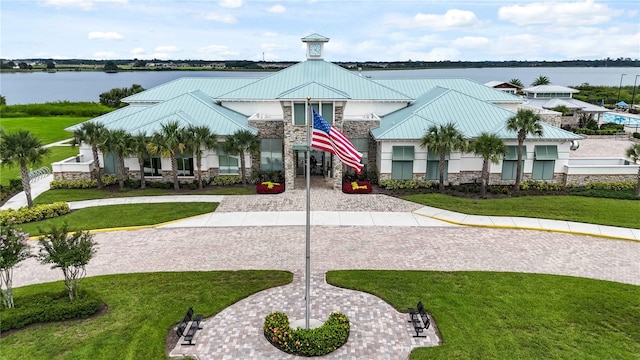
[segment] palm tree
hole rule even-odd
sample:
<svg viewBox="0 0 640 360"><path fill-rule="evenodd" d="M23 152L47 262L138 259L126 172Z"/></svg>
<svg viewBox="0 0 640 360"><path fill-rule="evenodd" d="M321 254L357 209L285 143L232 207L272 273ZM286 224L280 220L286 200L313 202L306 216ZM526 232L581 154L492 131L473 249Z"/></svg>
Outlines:
<svg viewBox="0 0 640 360"><path fill-rule="evenodd" d="M545 85L549 85L550 83L550 81L548 77L546 76L540 75L532 82L531 86Z"/></svg>
<svg viewBox="0 0 640 360"><path fill-rule="evenodd" d="M517 152L517 157L516 180L513 189L515 192L519 191L520 187L522 168L522 153L524 141L528 135L534 135L540 137L543 135L543 129L541 124L539 115L528 109L518 109L517 114L506 120L506 126L507 130L517 132L518 147Z"/></svg>
<svg viewBox="0 0 640 360"><path fill-rule="evenodd" d="M636 164L640 163L640 143L636 143L630 147L626 150L626 156L628 157ZM636 196L640 196L640 168L639 166L638 173L636 189Z"/></svg>
<svg viewBox="0 0 640 360"><path fill-rule="evenodd" d="M465 151L467 143L462 133L457 129L455 124L450 122L444 125L436 126L431 126L426 133L421 139L420 146L423 148L429 147L439 154L439 191L444 192L444 177L446 154L447 152L456 151Z"/></svg>
<svg viewBox="0 0 640 360"><path fill-rule="evenodd" d="M131 154L135 154L138 160L140 175L140 180L141 182L140 186L142 190L146 188L146 183L144 169L144 164L145 156L148 153L147 148L147 136L143 133L139 133L130 137L130 142L129 146L131 151Z"/></svg>
<svg viewBox="0 0 640 360"><path fill-rule="evenodd" d="M252 134L250 131L244 130L239 130L231 136L227 138L224 144L224 150L230 154L234 155L239 154L241 166L242 183L246 186L246 176L245 155L246 153L255 154L259 152L260 148L260 140L257 135Z"/></svg>
<svg viewBox="0 0 640 360"><path fill-rule="evenodd" d="M489 180L489 161L496 164L499 163L500 157L505 155L507 148L504 144L501 138L494 134L483 132L470 144L470 148L474 153L483 157L483 162L481 178L481 196L486 197L486 190Z"/></svg>
<svg viewBox="0 0 640 360"><path fill-rule="evenodd" d="M33 207L28 168L29 165L37 165L42 162L44 156L48 153L48 149L43 147L41 141L32 135L29 131L21 130L11 133L6 133L0 129L0 158L3 163L9 166L18 165L20 169L23 190L27 198L27 207Z"/></svg>
<svg viewBox="0 0 640 360"><path fill-rule="evenodd" d="M196 157L197 176L199 189L203 189L202 178L202 170L201 172L203 150L212 150L218 148L217 135L211 132L211 130L206 126L190 126L187 128L188 138L188 148L194 153Z"/></svg>
<svg viewBox="0 0 640 360"><path fill-rule="evenodd" d="M147 151L151 154L161 154L162 157L170 158L172 167L172 172L174 187L175 190L179 190L178 174L177 167L177 154L185 151L186 147L185 138L185 130L181 127L177 121L172 121L162 125L160 130L152 134L150 141L147 145Z"/></svg>
<svg viewBox="0 0 640 360"><path fill-rule="evenodd" d="M124 190L124 177L125 173L124 162L125 157L131 154L131 135L124 130L120 129L113 130L107 130L104 135L102 147L103 153L113 152L116 156L116 162L117 176L120 190Z"/></svg>
<svg viewBox="0 0 640 360"><path fill-rule="evenodd" d="M519 88L523 88L524 87L523 84L520 79L516 78L514 78L510 80L509 81L510 84L518 86Z"/></svg>
<svg viewBox="0 0 640 360"><path fill-rule="evenodd" d="M103 140L104 135L106 131L105 127L101 123L91 122L86 122L81 124L79 128L74 131L72 146L80 145L83 142L91 146L94 163L94 168L92 171L97 181L97 185L100 190L103 186L102 181L102 176L99 157L98 156L98 152Z"/></svg>

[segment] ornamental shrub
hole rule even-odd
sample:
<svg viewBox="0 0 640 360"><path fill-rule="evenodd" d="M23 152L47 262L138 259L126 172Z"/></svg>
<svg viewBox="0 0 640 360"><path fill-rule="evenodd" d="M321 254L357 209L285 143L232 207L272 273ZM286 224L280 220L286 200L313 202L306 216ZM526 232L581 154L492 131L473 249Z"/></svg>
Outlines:
<svg viewBox="0 0 640 360"><path fill-rule="evenodd" d="M218 186L225 186L237 184L242 183L242 179L240 175L218 175L213 178L211 182L211 185Z"/></svg>
<svg viewBox="0 0 640 360"><path fill-rule="evenodd" d="M67 214L71 211L67 203L65 202L54 202L56 203L49 204L37 205L30 208L28 207L24 207L17 209L0 210L0 224L5 224L9 223L14 224L19 224L47 219Z"/></svg>
<svg viewBox="0 0 640 360"><path fill-rule="evenodd" d="M433 187L435 183L430 181L416 180L400 180L385 179L377 181L382 188L389 190L404 189L434 188Z"/></svg>
<svg viewBox="0 0 640 360"><path fill-rule="evenodd" d="M77 298L73 301L69 301L66 291L62 291L55 293L41 293L23 296L17 296L18 301L15 307L11 308L3 308L0 312L0 330L2 332L13 329L18 329L34 323L41 323L66 320L87 318L97 312L104 306L104 302L95 294L90 292L81 292Z"/></svg>
<svg viewBox="0 0 640 360"><path fill-rule="evenodd" d="M53 180L50 184L50 189L78 189L97 188L97 180L93 179L79 179L75 180ZM107 175L102 177L103 186L107 186L111 185L116 184L118 180L115 176Z"/></svg>
<svg viewBox="0 0 640 360"><path fill-rule="evenodd" d="M338 312L331 313L328 320L320 327L313 329L291 329L287 315L281 312L275 312L268 315L265 319L263 330L266 338L272 345L284 352L291 354L305 356L320 356L328 354L334 351L347 342L350 330L350 325L349 320L346 315Z"/></svg>
<svg viewBox="0 0 640 360"><path fill-rule="evenodd" d="M14 308L14 303L12 287L13 268L24 260L30 257L30 249L27 244L29 234L13 228L13 225L0 225L0 292L2 296L3 304L6 308Z"/></svg>

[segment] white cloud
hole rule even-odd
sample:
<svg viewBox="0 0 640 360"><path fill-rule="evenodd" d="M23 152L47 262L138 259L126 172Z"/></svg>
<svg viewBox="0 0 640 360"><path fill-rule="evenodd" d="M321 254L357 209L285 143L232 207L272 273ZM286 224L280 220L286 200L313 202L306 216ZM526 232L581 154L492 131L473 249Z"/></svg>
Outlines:
<svg viewBox="0 0 640 360"><path fill-rule="evenodd" d="M135 48L130 51L131 54L133 55L137 55L144 54L145 52L144 48L142 48L138 47L140 48Z"/></svg>
<svg viewBox="0 0 640 360"><path fill-rule="evenodd" d="M222 45L209 45L199 49L198 52L210 55L210 58L215 59L222 59L234 56L238 56L239 54L238 52L232 51L226 46Z"/></svg>
<svg viewBox="0 0 640 360"><path fill-rule="evenodd" d="M283 44L271 43L266 43L268 44L263 44L260 46L262 50L269 51L281 50L285 50L288 49L288 46Z"/></svg>
<svg viewBox="0 0 640 360"><path fill-rule="evenodd" d="M475 14L471 11L452 9L447 11L444 15L418 13L414 18L416 24L419 26L425 27L437 30L443 30L454 29L477 26L480 23Z"/></svg>
<svg viewBox="0 0 640 360"><path fill-rule="evenodd" d="M171 45L168 45L164 46L158 46L153 50L156 52L166 53L169 52L179 52L183 50L179 48L179 47Z"/></svg>
<svg viewBox="0 0 640 360"><path fill-rule="evenodd" d="M88 35L88 39L110 40L119 40L123 39L123 36L116 32L90 32Z"/></svg>
<svg viewBox="0 0 640 360"><path fill-rule="evenodd" d="M582 25L591 25L607 23L615 16L623 15L624 11L611 9L607 4L597 3L591 0L576 2L539 2L520 5L503 6L498 11L498 16L501 20L508 21L520 26L526 25L543 24L548 24L569 26Z"/></svg>
<svg viewBox="0 0 640 360"><path fill-rule="evenodd" d="M62 8L77 8L83 10L89 10L93 9L95 3L106 3L127 4L129 0L45 0L41 3L46 6L52 6Z"/></svg>
<svg viewBox="0 0 640 360"><path fill-rule="evenodd" d="M98 52L95 52L93 55L95 59L113 59L118 58L118 54L112 51L102 51Z"/></svg>
<svg viewBox="0 0 640 360"><path fill-rule="evenodd" d="M286 11L285 7L279 4L278 5L270 6L272 7L268 8L268 11L272 13L283 13Z"/></svg>
<svg viewBox="0 0 640 360"><path fill-rule="evenodd" d="M491 42L488 38L484 37L467 36L454 39L452 43L455 47L459 48L468 49L481 49L490 46Z"/></svg>
<svg viewBox="0 0 640 360"><path fill-rule="evenodd" d="M222 0L218 3L221 7L230 8L237 8L242 6L242 0Z"/></svg>
<svg viewBox="0 0 640 360"><path fill-rule="evenodd" d="M228 24L232 24L237 22L237 20L234 16L226 14L208 13L202 17L206 20L210 20Z"/></svg>
<svg viewBox="0 0 640 360"><path fill-rule="evenodd" d="M261 37L278 37L279 35L275 32L265 32L261 34Z"/></svg>

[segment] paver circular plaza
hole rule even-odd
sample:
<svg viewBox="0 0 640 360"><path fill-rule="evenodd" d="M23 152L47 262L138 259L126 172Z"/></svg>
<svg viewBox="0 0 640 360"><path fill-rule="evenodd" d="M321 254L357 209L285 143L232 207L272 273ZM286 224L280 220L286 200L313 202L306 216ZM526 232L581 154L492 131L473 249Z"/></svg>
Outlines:
<svg viewBox="0 0 640 360"><path fill-rule="evenodd" d="M352 332L348 343L325 359L406 359L414 346L435 346L439 340L433 328L426 339L411 338L412 330L405 317L374 296L328 286L323 280L325 271L335 269L395 269L457 271L476 270L558 274L614 281L640 285L640 242L613 240L595 237L536 231L461 227L313 226L311 232L312 313L320 318L328 316L328 311L344 311L352 321ZM275 309L288 308L290 318L300 318L304 309L303 282L305 255L305 226L255 227L159 228L131 231L119 231L95 234L100 250L87 268L87 276L118 273L166 271L265 269L288 270L294 272L294 282L289 285L264 291L244 299L204 322L204 328L196 338L196 346L188 347L176 346L172 355L195 355L200 359L270 359L293 358L274 349L261 334L261 326L265 315ZM368 203L379 211L411 211L416 205L382 195L354 197L331 191L316 196L316 205L323 209L338 208L343 211L367 209ZM304 209L299 191L291 191L289 196L228 196L223 199L218 211L268 211ZM61 279L60 273L27 259L14 274L14 287ZM243 321L238 321L240 311Z"/></svg>

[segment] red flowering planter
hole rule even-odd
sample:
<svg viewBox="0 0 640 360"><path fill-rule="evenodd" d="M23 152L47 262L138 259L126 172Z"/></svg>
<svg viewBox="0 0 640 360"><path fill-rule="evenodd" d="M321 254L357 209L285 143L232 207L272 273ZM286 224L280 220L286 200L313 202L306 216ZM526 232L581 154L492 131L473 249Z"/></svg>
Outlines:
<svg viewBox="0 0 640 360"><path fill-rule="evenodd" d="M257 184L257 193L262 194L272 194L281 193L285 191L285 188L284 183L264 182L260 182L262 183Z"/></svg>
<svg viewBox="0 0 640 360"><path fill-rule="evenodd" d="M372 192L372 184L368 181L356 181L352 182L343 182L342 186L342 190L344 193L357 194L363 194Z"/></svg>

